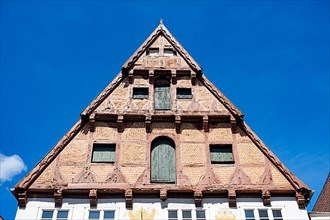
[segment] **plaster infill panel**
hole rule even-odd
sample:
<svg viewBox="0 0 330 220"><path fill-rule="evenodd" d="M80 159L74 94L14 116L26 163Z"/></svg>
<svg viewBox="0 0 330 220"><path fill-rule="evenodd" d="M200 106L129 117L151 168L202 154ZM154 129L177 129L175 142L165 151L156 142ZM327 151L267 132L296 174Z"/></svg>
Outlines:
<svg viewBox="0 0 330 220"><path fill-rule="evenodd" d="M220 165L214 165L213 163L212 168L212 169L214 172L219 178L223 184L228 184L230 183L230 179L233 174L235 171L236 167L231 165L224 166Z"/></svg>
<svg viewBox="0 0 330 220"><path fill-rule="evenodd" d="M121 140L124 141L146 141L146 134L145 123L143 122L136 122L129 124L130 123L125 124L125 129L123 133L122 132Z"/></svg>
<svg viewBox="0 0 330 220"><path fill-rule="evenodd" d="M52 180L54 176L54 173L56 165L56 160L54 160L41 174L34 182L31 186L31 188L48 188L52 187Z"/></svg>
<svg viewBox="0 0 330 220"><path fill-rule="evenodd" d="M112 173L115 168L115 165L112 163L91 163L90 168L93 173L95 176L95 182L98 183L102 183L106 182L107 179L109 175L109 173Z"/></svg>
<svg viewBox="0 0 330 220"><path fill-rule="evenodd" d="M291 188L293 188L291 184L290 183L280 171L272 164L271 165L271 172L273 179L273 181L274 185L290 187Z"/></svg>
<svg viewBox="0 0 330 220"><path fill-rule="evenodd" d="M181 162L183 166L188 166L201 165L205 166L206 162L205 148L205 144L197 144L187 143L183 143L180 145L181 151Z"/></svg>
<svg viewBox="0 0 330 220"><path fill-rule="evenodd" d="M121 156L120 156L122 165L123 164L131 164L144 166L146 163L146 144L135 143L123 142L120 148L121 150Z"/></svg>
<svg viewBox="0 0 330 220"><path fill-rule="evenodd" d="M95 140L105 140L108 142L115 142L117 138L117 125L114 123L100 122L96 122L95 131L93 134L94 141Z"/></svg>
<svg viewBox="0 0 330 220"><path fill-rule="evenodd" d="M201 177L205 172L205 167L196 167L186 166L184 167L183 168L183 172L189 179L189 180L192 185L197 185Z"/></svg>
<svg viewBox="0 0 330 220"><path fill-rule="evenodd" d="M256 145L255 147L255 144L251 142L252 143L241 143L237 144L237 148L239 159L241 164L265 164L265 157L264 155Z"/></svg>
<svg viewBox="0 0 330 220"><path fill-rule="evenodd" d="M203 132L202 131L197 129L198 125L197 124L195 125L191 123L182 123L181 129L181 133L180 138L182 142L188 141L190 142L194 141L199 142L203 142L205 141L205 137Z"/></svg>
<svg viewBox="0 0 330 220"><path fill-rule="evenodd" d="M116 112L122 110L122 111L127 109L128 107L128 101L130 97L130 92L128 86L128 79L126 79L118 85L108 96L95 110L96 112L100 112L109 111Z"/></svg>
<svg viewBox="0 0 330 220"><path fill-rule="evenodd" d="M210 131L208 135L208 140L213 143L215 144L220 142L222 143L226 142L229 144L233 142L233 137L230 123L218 123L216 124L211 124L210 127Z"/></svg>
<svg viewBox="0 0 330 220"><path fill-rule="evenodd" d="M145 169L145 167L134 167L128 166L126 167L122 167L120 168L122 172L126 178L129 184L135 184L137 180Z"/></svg>

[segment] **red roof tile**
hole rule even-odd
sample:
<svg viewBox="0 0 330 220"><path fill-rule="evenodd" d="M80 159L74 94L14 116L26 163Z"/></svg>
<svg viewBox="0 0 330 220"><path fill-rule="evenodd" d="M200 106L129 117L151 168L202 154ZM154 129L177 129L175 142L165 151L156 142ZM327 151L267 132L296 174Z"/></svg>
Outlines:
<svg viewBox="0 0 330 220"><path fill-rule="evenodd" d="M330 171L327 178L327 179L321 192L315 205L313 209L313 212L330 212Z"/></svg>

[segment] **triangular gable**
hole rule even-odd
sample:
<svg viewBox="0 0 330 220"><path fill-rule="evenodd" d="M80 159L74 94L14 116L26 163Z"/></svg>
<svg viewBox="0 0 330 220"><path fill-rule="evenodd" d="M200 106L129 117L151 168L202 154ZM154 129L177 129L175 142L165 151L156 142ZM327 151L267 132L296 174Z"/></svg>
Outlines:
<svg viewBox="0 0 330 220"><path fill-rule="evenodd" d="M310 197L310 191L308 187L288 170L260 139L246 124L243 120L243 114L218 90L201 72L202 69L199 66L174 38L162 23L161 23L140 47L123 66L123 70L129 70L139 58L159 35L163 34L166 38L185 60L193 70L201 73L196 76L210 92L226 107L236 120L239 127L283 175L288 180L295 190L308 198ZM91 103L81 114L81 118L73 127L33 169L15 186L16 197L20 190L27 190L31 185L52 162L66 146L84 127L88 121L90 116L95 110L118 86L127 76L121 72L115 78Z"/></svg>
<svg viewBox="0 0 330 220"><path fill-rule="evenodd" d="M180 44L168 30L165 26L162 21L161 21L157 28L156 28L144 42L133 54L125 63L122 67L123 70L127 70L131 68L132 68L133 65L146 50L152 43L160 34L163 34L164 36L178 52L196 73L202 71L202 69L197 63L189 54Z"/></svg>

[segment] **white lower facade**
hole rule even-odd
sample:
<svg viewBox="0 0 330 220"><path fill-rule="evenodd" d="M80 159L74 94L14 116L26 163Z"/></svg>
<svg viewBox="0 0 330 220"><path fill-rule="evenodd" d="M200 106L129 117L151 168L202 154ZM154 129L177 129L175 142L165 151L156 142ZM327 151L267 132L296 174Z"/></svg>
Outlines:
<svg viewBox="0 0 330 220"><path fill-rule="evenodd" d="M264 206L262 200L257 198L237 198L237 207L233 208L229 207L228 200L224 198L216 199L203 199L203 207L196 207L193 199L180 199L168 198L165 202L158 199L133 199L133 210L126 210L126 204L124 199L99 199L97 207L90 207L88 199L63 199L63 205L60 207L54 207L54 199L29 199L25 208L18 208L16 216L16 220L38 220L45 219L50 220L61 219L76 220L99 219L130 220L135 219L162 220L166 219L175 220L251 220L308 220L309 218L306 210L299 209L295 198L291 197L272 197L270 206Z"/></svg>

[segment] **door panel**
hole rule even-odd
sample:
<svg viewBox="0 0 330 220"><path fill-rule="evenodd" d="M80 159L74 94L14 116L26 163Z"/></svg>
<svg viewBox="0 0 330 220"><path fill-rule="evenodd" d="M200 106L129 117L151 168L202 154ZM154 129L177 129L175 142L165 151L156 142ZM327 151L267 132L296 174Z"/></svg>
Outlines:
<svg viewBox="0 0 330 220"><path fill-rule="evenodd" d="M151 158L151 181L154 182L175 182L176 177L175 160L175 150L173 145L170 141L164 140L160 140L156 142L155 142L152 147Z"/></svg>
<svg viewBox="0 0 330 220"><path fill-rule="evenodd" d="M170 93L170 87L165 85L158 86L160 85L155 85L154 93L155 105L155 110L170 110L170 104L171 100Z"/></svg>

